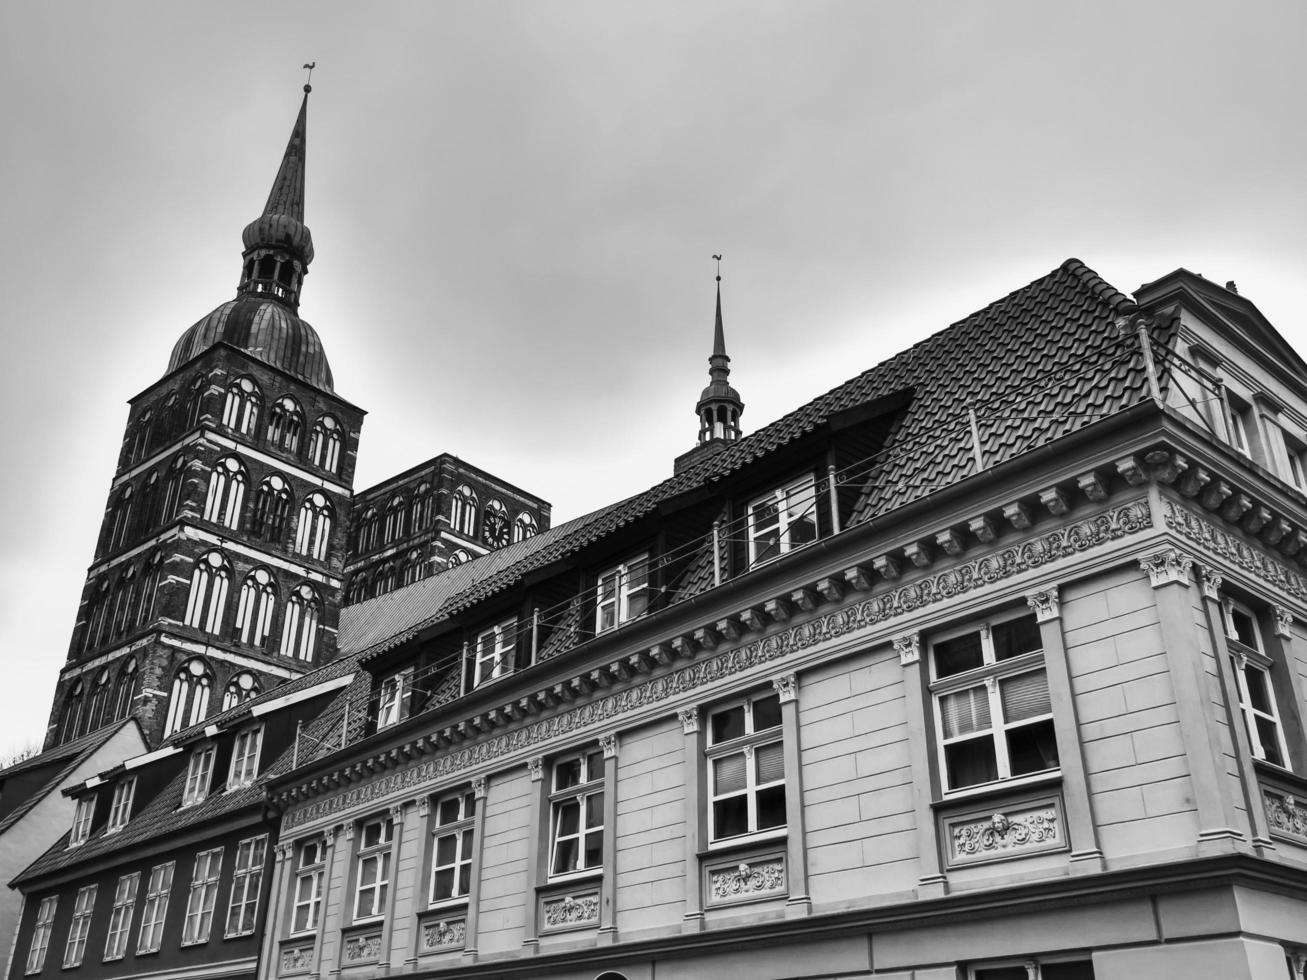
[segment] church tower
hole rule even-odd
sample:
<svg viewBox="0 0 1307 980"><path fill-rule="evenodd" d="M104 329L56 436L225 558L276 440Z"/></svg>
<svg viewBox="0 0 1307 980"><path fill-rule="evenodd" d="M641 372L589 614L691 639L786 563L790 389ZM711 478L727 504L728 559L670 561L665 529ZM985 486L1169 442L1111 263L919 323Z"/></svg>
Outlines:
<svg viewBox="0 0 1307 980"><path fill-rule="evenodd" d="M241 274L236 294L180 335L162 378L131 400L125 435L65 665L61 671L45 740L49 748L133 714L151 743L334 658L345 561L346 533L362 410L338 396L320 338L298 314L304 280L314 255L312 237L303 219L308 84L264 212L244 228Z"/></svg>
<svg viewBox="0 0 1307 980"><path fill-rule="evenodd" d="M675 460L675 471L679 472L688 465L739 440L741 436L740 419L744 405L738 392L728 382L730 357L726 354L721 298L720 256L713 256L719 262L716 280L716 303L713 350L709 360L710 383L703 389L695 410L700 421L697 446Z"/></svg>

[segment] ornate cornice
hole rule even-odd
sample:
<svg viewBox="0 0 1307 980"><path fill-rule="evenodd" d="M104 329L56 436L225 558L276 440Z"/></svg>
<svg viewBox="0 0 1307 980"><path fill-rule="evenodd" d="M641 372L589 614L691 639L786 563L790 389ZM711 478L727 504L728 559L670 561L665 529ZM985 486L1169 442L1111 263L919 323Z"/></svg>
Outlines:
<svg viewBox="0 0 1307 980"><path fill-rule="evenodd" d="M1307 580L1298 572L1194 513L1177 501L1164 499L1164 522L1169 529L1193 542L1208 553L1222 558L1232 565L1291 596L1307 602Z"/></svg>
<svg viewBox="0 0 1307 980"><path fill-rule="evenodd" d="M569 708L553 715L455 747L344 791L295 808L289 789L281 794L282 805L290 805L282 821L285 830L376 800L491 764L502 758L527 752L536 747L670 700L679 700L739 674L855 632L866 630L899 616L953 600L965 594L1153 526L1148 501L1137 500L1082 519L939 572L842 606L658 676ZM403 764L409 756L388 751L376 757L380 765Z"/></svg>

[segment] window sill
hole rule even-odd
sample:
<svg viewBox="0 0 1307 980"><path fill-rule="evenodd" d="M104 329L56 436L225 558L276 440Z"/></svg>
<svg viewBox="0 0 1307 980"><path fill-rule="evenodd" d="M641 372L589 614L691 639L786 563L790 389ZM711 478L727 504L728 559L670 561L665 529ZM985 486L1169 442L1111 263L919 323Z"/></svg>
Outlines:
<svg viewBox="0 0 1307 980"><path fill-rule="evenodd" d="M698 851L698 856L702 859L711 857L716 858L724 854L728 854L735 850L745 850L777 841L786 839L788 835L788 827L784 827L745 836L735 837L709 843L707 847Z"/></svg>
<svg viewBox="0 0 1307 980"><path fill-rule="evenodd" d="M933 801L930 805L936 810L958 804L970 803L991 798L1001 798L1028 789L1062 784L1062 773L1059 769L1028 776L988 783L948 792L940 799Z"/></svg>
<svg viewBox="0 0 1307 980"><path fill-rule="evenodd" d="M581 883L602 878L604 871L603 867L598 867L554 875L550 875L545 883L537 886L537 891L550 889L556 886L563 887L575 883Z"/></svg>
<svg viewBox="0 0 1307 980"><path fill-rule="evenodd" d="M457 911L467 907L469 901L469 896L463 895L429 903L425 911L430 912L440 912Z"/></svg>

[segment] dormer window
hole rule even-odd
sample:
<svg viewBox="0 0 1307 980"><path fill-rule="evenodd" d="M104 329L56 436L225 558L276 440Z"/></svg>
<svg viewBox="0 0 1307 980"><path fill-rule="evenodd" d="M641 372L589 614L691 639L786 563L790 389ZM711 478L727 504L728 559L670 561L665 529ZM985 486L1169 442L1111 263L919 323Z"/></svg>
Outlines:
<svg viewBox="0 0 1307 980"><path fill-rule="evenodd" d="M479 686L507 675L513 671L513 653L515 645L515 635L516 619L509 619L478 634L476 638L475 651L476 660L474 686Z"/></svg>
<svg viewBox="0 0 1307 980"><path fill-rule="evenodd" d="M181 806L189 806L202 801L208 796L212 781L212 775L215 757L215 748L211 744L196 749L192 752L189 761Z"/></svg>
<svg viewBox="0 0 1307 980"><path fill-rule="evenodd" d="M136 782L136 776L131 776L121 780L115 785L111 804L106 833L112 833L120 831L127 823L130 817Z"/></svg>
<svg viewBox="0 0 1307 980"><path fill-rule="evenodd" d="M813 477L808 476L772 491L752 501L748 507L748 535L749 565L753 566L787 553L817 538L816 499Z"/></svg>
<svg viewBox="0 0 1307 980"><path fill-rule="evenodd" d="M95 794L90 794L77 799L69 840L68 847L75 847L85 842L89 837L96 799Z"/></svg>
<svg viewBox="0 0 1307 980"><path fill-rule="evenodd" d="M649 604L649 555L645 553L611 568L599 575L597 589L595 631L599 633L616 627L644 614Z"/></svg>
<svg viewBox="0 0 1307 980"><path fill-rule="evenodd" d="M409 667L384 679L381 684L378 702L377 729L381 729L397 723L408 716L413 672L413 668Z"/></svg>
<svg viewBox="0 0 1307 980"><path fill-rule="evenodd" d="M228 790L238 789L251 784L258 774L258 759L261 746L262 726L243 730L237 734L234 742L231 766L227 786Z"/></svg>

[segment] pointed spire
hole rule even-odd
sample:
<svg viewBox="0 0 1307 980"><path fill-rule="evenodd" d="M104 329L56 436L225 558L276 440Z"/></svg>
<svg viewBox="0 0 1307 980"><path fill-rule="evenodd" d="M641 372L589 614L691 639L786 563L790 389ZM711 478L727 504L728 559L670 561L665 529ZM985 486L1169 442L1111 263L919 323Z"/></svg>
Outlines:
<svg viewBox="0 0 1307 980"><path fill-rule="evenodd" d="M717 263L716 288L716 301L713 350L709 360L710 383L702 392L696 411L700 419L699 445L716 441L733 442L740 438L739 418L744 406L739 394L728 382L730 357L726 353L721 297L720 255L713 255Z"/></svg>
<svg viewBox="0 0 1307 980"><path fill-rule="evenodd" d="M307 102L310 86L304 85L305 94L280 167L263 211L264 215L283 215L291 217L302 223L304 218L304 178L306 155L306 120Z"/></svg>
<svg viewBox="0 0 1307 980"><path fill-rule="evenodd" d="M721 300L721 277L719 273L716 278L717 286L715 328L713 356L727 357L725 347Z"/></svg>

